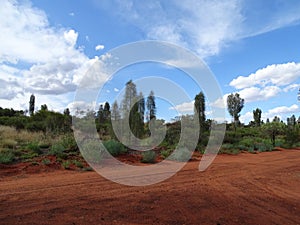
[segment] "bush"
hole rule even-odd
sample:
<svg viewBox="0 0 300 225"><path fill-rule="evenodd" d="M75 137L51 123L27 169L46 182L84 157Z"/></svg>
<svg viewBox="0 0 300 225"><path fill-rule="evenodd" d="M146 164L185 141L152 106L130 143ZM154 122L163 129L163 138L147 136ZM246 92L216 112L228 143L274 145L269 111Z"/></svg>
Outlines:
<svg viewBox="0 0 300 225"><path fill-rule="evenodd" d="M67 134L66 136L65 134L61 140L61 144L65 147L65 149L72 151L78 150L77 144L73 134Z"/></svg>
<svg viewBox="0 0 300 225"><path fill-rule="evenodd" d="M173 152L170 156L169 159L177 161L185 162L189 160L191 157L192 152L191 152L185 147L180 147L178 148L174 151Z"/></svg>
<svg viewBox="0 0 300 225"><path fill-rule="evenodd" d="M3 164L8 164L13 162L15 156L12 150L10 149L1 149L0 152L0 163Z"/></svg>
<svg viewBox="0 0 300 225"><path fill-rule="evenodd" d="M52 162L48 159L43 159L42 162L44 165L48 165Z"/></svg>
<svg viewBox="0 0 300 225"><path fill-rule="evenodd" d="M164 159L168 157L169 157L170 153L171 155L171 150L164 150L160 152L161 157Z"/></svg>
<svg viewBox="0 0 300 225"><path fill-rule="evenodd" d="M59 143L55 143L57 144L53 144L51 147L50 152L49 150L49 155L53 155L57 157L57 158L64 159L68 156L64 153L64 151L65 149L63 145Z"/></svg>
<svg viewBox="0 0 300 225"><path fill-rule="evenodd" d="M125 153L126 151L126 150L123 144L121 144L121 143L114 140L107 140L109 141L104 141L103 144L107 150L112 156L116 156L122 153Z"/></svg>
<svg viewBox="0 0 300 225"><path fill-rule="evenodd" d="M142 158L141 162L146 163L154 163L155 161L156 154L155 153L153 150L148 150L150 151L146 151L142 152Z"/></svg>
<svg viewBox="0 0 300 225"><path fill-rule="evenodd" d="M82 162L75 160L74 159L73 164L79 168L83 168L83 166Z"/></svg>
<svg viewBox="0 0 300 225"><path fill-rule="evenodd" d="M28 144L26 148L37 154L41 154L42 152L37 142L32 142Z"/></svg>
<svg viewBox="0 0 300 225"><path fill-rule="evenodd" d="M64 169L70 169L70 163L71 165L70 161L67 160L67 161L62 162L62 167L63 165Z"/></svg>

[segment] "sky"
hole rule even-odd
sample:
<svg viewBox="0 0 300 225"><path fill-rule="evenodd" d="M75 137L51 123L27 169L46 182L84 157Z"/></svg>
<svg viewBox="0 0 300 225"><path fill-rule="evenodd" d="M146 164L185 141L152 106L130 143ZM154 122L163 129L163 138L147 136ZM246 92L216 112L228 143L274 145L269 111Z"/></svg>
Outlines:
<svg viewBox="0 0 300 225"><path fill-rule="evenodd" d="M85 74L96 62L109 56L107 52L121 45L137 41L150 40L165 41L186 48L204 61L216 78L223 93L223 98L218 100L226 102L229 93L238 93L246 102L239 119L246 124L253 119L253 110L259 108L263 111L262 120L278 116L284 121L293 114L298 118L300 114L299 102L297 96L300 86L300 0L222 0L159 0L144 1L134 0L63 0L65 1L49 0L44 1L34 0L19 1L15 0L0 0L0 108L28 109L30 94L35 94L37 111L42 104L47 104L49 110L62 111L67 107L73 110L81 103L73 101L76 91ZM193 112L193 99L201 90L194 85L189 78L176 68L170 68L166 65L143 63L124 68L108 80L104 73L99 82L105 87L96 104L107 100L111 105L117 96L121 94L127 81L131 79L134 81L147 76L159 76L171 79L183 88L191 99L174 105L158 98L158 113L161 118L169 120L178 114L184 114ZM207 102L207 113L209 118L209 108L219 102ZM230 115L226 113L226 120L231 121ZM86 82L94 82L86 78ZM143 93L146 97L149 93Z"/></svg>

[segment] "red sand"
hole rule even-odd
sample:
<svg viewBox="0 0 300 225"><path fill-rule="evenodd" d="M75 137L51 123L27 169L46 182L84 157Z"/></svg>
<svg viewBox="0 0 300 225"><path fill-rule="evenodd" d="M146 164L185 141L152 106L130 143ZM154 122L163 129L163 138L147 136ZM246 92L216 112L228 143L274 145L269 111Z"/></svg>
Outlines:
<svg viewBox="0 0 300 225"><path fill-rule="evenodd" d="M300 150L284 150L257 154L244 153L237 155L219 155L207 171L201 173L197 170L199 161L191 161L178 173L171 178L161 183L144 187L132 187L120 185L107 180L94 172L84 172L52 169L48 170L39 170L39 173L21 173L19 168L15 167L16 172L9 173L11 168L0 167L0 224L6 225L13 224L216 224L300 224Z"/></svg>

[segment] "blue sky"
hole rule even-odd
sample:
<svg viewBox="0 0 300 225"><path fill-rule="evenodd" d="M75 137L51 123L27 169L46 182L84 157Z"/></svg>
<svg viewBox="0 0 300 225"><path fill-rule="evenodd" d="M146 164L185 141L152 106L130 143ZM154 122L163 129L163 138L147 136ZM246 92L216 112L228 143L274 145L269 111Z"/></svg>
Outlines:
<svg viewBox="0 0 300 225"><path fill-rule="evenodd" d="M60 111L67 107L75 109L74 94L81 79L90 66L109 50L130 42L146 40L161 40L176 44L188 49L203 59L217 78L224 95L223 100L231 93L238 92L245 100L245 106L241 113L241 121L248 123L252 118L252 110L258 107L263 110L263 119L279 116L285 121L287 116L295 115L300 116L297 95L300 85L300 1L296 0L242 0L208 1L204 0L158 1L118 0L38 1L14 1L2 0L0 10L0 106L18 109L27 109L30 94L34 93L36 97L36 107L46 103L50 109ZM144 64L126 68L107 84L106 99L111 103L120 92L127 80L140 78L144 76L170 76L184 88L192 98L200 91L187 79L182 79L180 71L157 65ZM176 115L175 111L169 110L171 106L159 102L158 114L167 120ZM174 107L183 114L191 112L193 104L190 100ZM227 121L231 120L227 113Z"/></svg>

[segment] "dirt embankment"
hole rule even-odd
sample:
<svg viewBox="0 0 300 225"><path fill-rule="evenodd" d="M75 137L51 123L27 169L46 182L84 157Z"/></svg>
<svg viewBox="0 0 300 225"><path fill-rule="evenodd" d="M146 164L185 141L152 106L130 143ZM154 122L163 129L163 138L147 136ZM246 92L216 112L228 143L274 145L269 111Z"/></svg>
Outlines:
<svg viewBox="0 0 300 225"><path fill-rule="evenodd" d="M197 170L199 162L195 161L190 162L178 173L171 178L161 183L144 187L132 187L120 185L107 180L94 172L86 172L55 170L51 172L43 172L36 174L21 174L13 176L1 176L0 183L0 224L114 224L231 224L300 224L300 150L284 150L272 152L256 154L243 153L235 156L219 155L208 170L201 172Z"/></svg>

